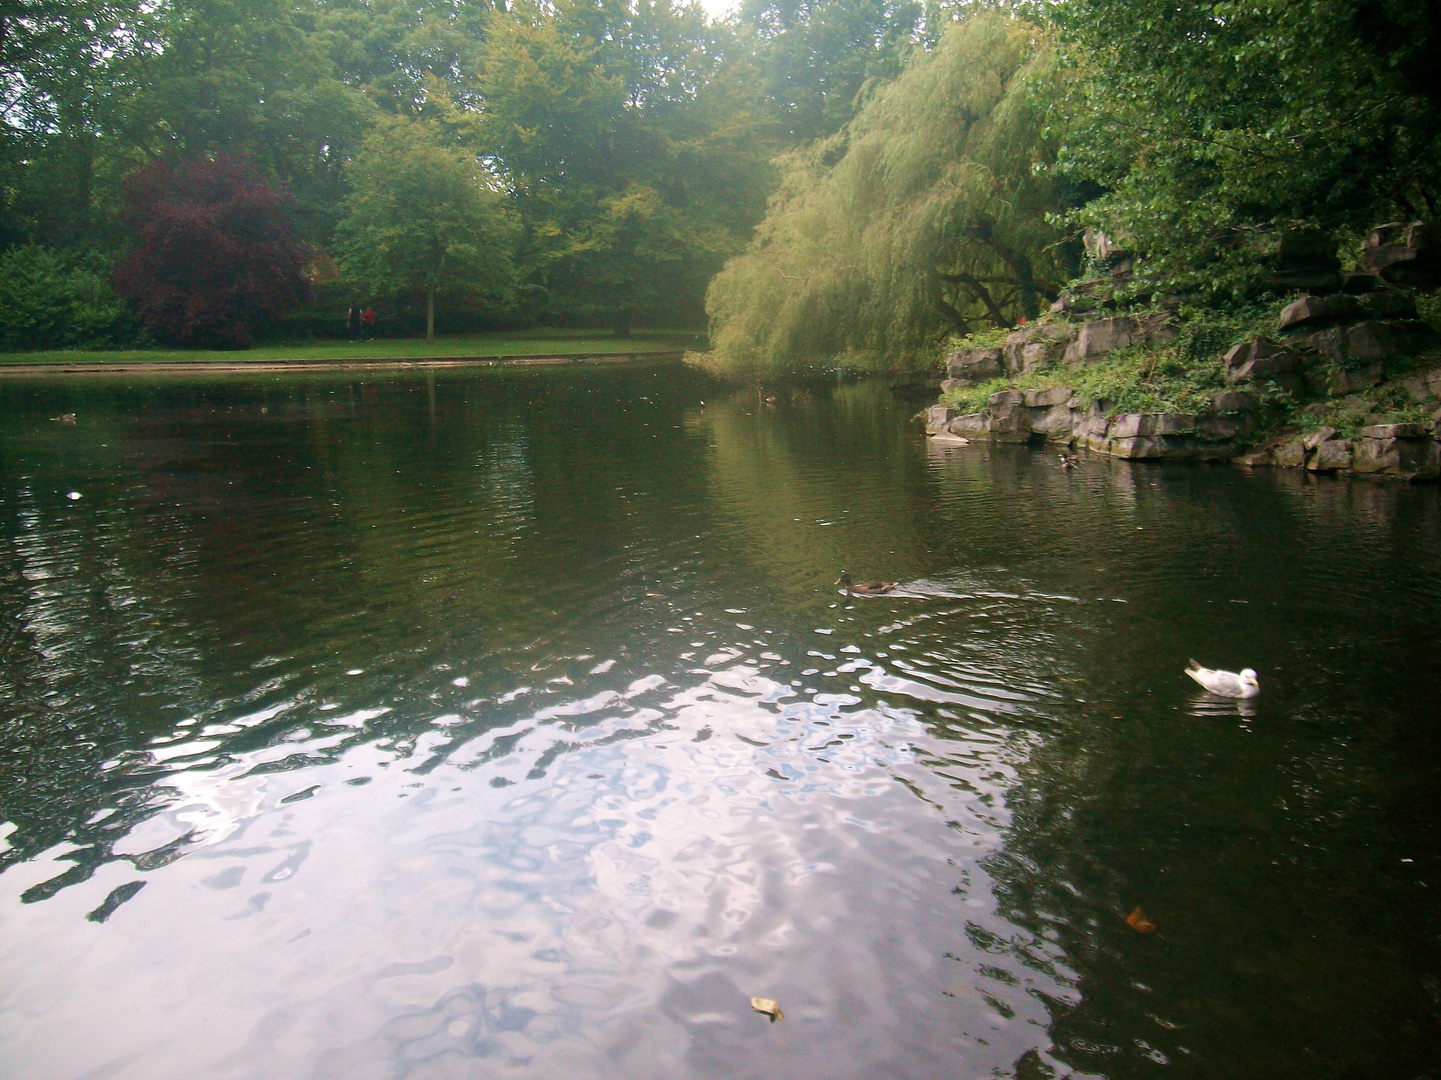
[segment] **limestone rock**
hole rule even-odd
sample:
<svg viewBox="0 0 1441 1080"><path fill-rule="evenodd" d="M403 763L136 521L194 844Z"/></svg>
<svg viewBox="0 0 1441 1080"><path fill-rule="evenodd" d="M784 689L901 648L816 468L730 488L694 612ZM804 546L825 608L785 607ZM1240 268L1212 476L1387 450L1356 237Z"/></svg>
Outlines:
<svg viewBox="0 0 1441 1080"><path fill-rule="evenodd" d="M1246 391L1238 391L1233 390L1216 393L1212 397L1212 407L1214 411L1220 413L1249 412L1256 411L1260 406L1260 399L1256 394Z"/></svg>
<svg viewBox="0 0 1441 1080"><path fill-rule="evenodd" d="M1281 232L1277 251L1272 261L1273 269L1267 283L1270 288L1279 291L1302 289L1317 291L1334 291L1342 286L1343 281L1336 252L1337 242L1334 235L1317 229L1294 229Z"/></svg>
<svg viewBox="0 0 1441 1080"><path fill-rule="evenodd" d="M1052 365L1061 355L1073 332L1065 322L1042 321L1014 331L1008 335L1002 347L1003 365L1007 373L1013 375L1044 369Z"/></svg>
<svg viewBox="0 0 1441 1080"><path fill-rule="evenodd" d="M1188 414L1159 413L1125 414L1116 418L1110 429L1110 436L1114 439L1127 439L1139 437L1171 435L1193 432L1196 426L1196 418Z"/></svg>
<svg viewBox="0 0 1441 1080"><path fill-rule="evenodd" d="M1299 335L1292 339L1292 343L1296 348L1306 350L1328 358L1339 359L1345 355L1346 340L1344 330L1338 326Z"/></svg>
<svg viewBox="0 0 1441 1080"><path fill-rule="evenodd" d="M1392 222L1379 226L1370 232L1363 244L1360 259L1361 268L1379 275L1389 282L1427 289L1441 287L1441 232L1435 224L1416 221L1411 223Z"/></svg>
<svg viewBox="0 0 1441 1080"><path fill-rule="evenodd" d="M1073 396L1074 391L1066 387L1052 387L1044 389L1032 389L1024 391L1023 401L1027 408L1048 408L1069 402Z"/></svg>
<svg viewBox="0 0 1441 1080"><path fill-rule="evenodd" d="M1082 325L1075 340L1068 345L1064 354L1064 361L1069 364L1091 363L1112 351L1141 343L1163 343L1174 339L1176 330L1168 313L1163 312L1141 317L1116 317L1091 321Z"/></svg>
<svg viewBox="0 0 1441 1080"><path fill-rule="evenodd" d="M1111 423L1107 415L1108 409L1105 402L1095 401L1086 413L1074 413L1073 435L1078 443L1090 449L1101 452L1106 450L1107 438Z"/></svg>
<svg viewBox="0 0 1441 1080"><path fill-rule="evenodd" d="M1068 403L1062 402L1048 407L1031 408L1031 430L1051 441L1069 441L1073 437L1075 414Z"/></svg>
<svg viewBox="0 0 1441 1080"><path fill-rule="evenodd" d="M1424 438L1429 434L1424 425L1416 423L1390 423L1365 426L1360 431L1361 438L1378 439L1415 439Z"/></svg>
<svg viewBox="0 0 1441 1080"><path fill-rule="evenodd" d="M1196 436L1204 441L1215 442L1226 442L1237 438L1249 430L1247 418L1243 416L1223 416L1211 414L1197 417L1196 424Z"/></svg>
<svg viewBox="0 0 1441 1080"><path fill-rule="evenodd" d="M1350 443L1344 439L1329 439L1319 443L1307 464L1307 469L1313 471L1333 471L1351 468L1353 454Z"/></svg>
<svg viewBox="0 0 1441 1080"><path fill-rule="evenodd" d="M1251 380L1271 380L1296 370L1300 363L1301 357L1291 349L1265 338L1259 338L1237 344L1225 356L1227 380L1233 384Z"/></svg>
<svg viewBox="0 0 1441 1080"><path fill-rule="evenodd" d="M1324 383L1326 390L1332 394L1347 394L1379 385L1383 377L1383 364L1378 360L1361 367L1353 368L1336 368L1326 372Z"/></svg>
<svg viewBox="0 0 1441 1080"><path fill-rule="evenodd" d="M1012 413L1017 407L1024 405L1024 392L1016 389L1006 389L989 395L988 404L993 416Z"/></svg>
<svg viewBox="0 0 1441 1080"><path fill-rule="evenodd" d="M1277 447L1273 452L1273 458L1276 464L1285 467L1299 468L1304 465L1309 448L1305 444L1303 439L1297 438Z"/></svg>
<svg viewBox="0 0 1441 1080"><path fill-rule="evenodd" d="M1279 329L1284 330L1307 323L1320 323L1326 321L1335 321L1356 316L1360 313L1360 306L1354 297L1344 294L1323 296L1304 296L1289 304L1282 310L1279 320Z"/></svg>
<svg viewBox="0 0 1441 1080"><path fill-rule="evenodd" d="M990 430L990 417L983 412L955 416L947 423L946 428L953 434L965 437L987 434Z"/></svg>
<svg viewBox="0 0 1441 1080"><path fill-rule="evenodd" d="M1400 351L1401 345L1395 329L1391 324L1382 322L1361 322L1346 328L1346 351L1350 357L1361 360L1378 360L1395 354Z"/></svg>
<svg viewBox="0 0 1441 1080"><path fill-rule="evenodd" d="M1053 361L1058 350L1049 343L1042 341L1036 341L1023 345L1020 350L1020 372L1027 373L1049 367Z"/></svg>
<svg viewBox="0 0 1441 1080"><path fill-rule="evenodd" d="M1088 321L1081 327L1076 340L1067 347L1064 358L1067 363L1088 363L1114 350L1126 347L1132 343L1132 322L1126 316Z"/></svg>
<svg viewBox="0 0 1441 1080"><path fill-rule="evenodd" d="M1385 437L1366 437L1363 429L1363 436L1354 444L1352 466L1353 471L1360 473L1375 473L1398 468L1400 464L1400 455L1396 438Z"/></svg>
<svg viewBox="0 0 1441 1080"><path fill-rule="evenodd" d="M1402 379L1402 385L1413 399L1419 402L1425 402L1441 398L1441 367L1430 372Z"/></svg>
<svg viewBox="0 0 1441 1080"><path fill-rule="evenodd" d="M1161 439L1145 436L1113 438L1109 450L1111 456L1126 459L1138 460L1159 458L1165 455L1165 445Z"/></svg>
<svg viewBox="0 0 1441 1080"><path fill-rule="evenodd" d="M1000 391L990 396L988 403L991 421L990 430L992 437L999 441L1026 442L1031 436L1031 417L1024 405L1024 395L1022 391L1012 389Z"/></svg>
<svg viewBox="0 0 1441 1080"><path fill-rule="evenodd" d="M955 349L947 358L947 371L949 376L963 385L973 385L998 378L1003 374L1002 353L998 348Z"/></svg>
<svg viewBox="0 0 1441 1080"><path fill-rule="evenodd" d="M1338 433L1334 427L1323 426L1304 436L1303 441L1305 448L1308 452L1313 450L1322 443L1331 439Z"/></svg>
<svg viewBox="0 0 1441 1080"><path fill-rule="evenodd" d="M1398 440L1398 448L1401 454L1401 462L1397 474L1413 481L1434 480L1441 476L1441 444L1432 438L1424 440Z"/></svg>
<svg viewBox="0 0 1441 1080"><path fill-rule="evenodd" d="M932 405L927 411L925 426L928 433L946 430L948 424L957 414L955 410L942 404Z"/></svg>

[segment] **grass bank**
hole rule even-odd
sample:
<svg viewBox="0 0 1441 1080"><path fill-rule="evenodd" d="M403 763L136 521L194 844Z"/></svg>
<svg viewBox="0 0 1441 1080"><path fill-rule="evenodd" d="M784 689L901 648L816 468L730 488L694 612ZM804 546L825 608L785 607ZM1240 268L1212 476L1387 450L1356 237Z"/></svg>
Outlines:
<svg viewBox="0 0 1441 1080"><path fill-rule="evenodd" d="M636 331L629 337L617 337L607 331L545 329L446 336L428 342L424 338L380 339L368 342L324 341L299 344L260 345L244 351L160 349L97 351L0 352L0 365L28 366L109 365L115 366L212 363L228 367L289 362L310 363L357 361L400 361L434 359L510 358L681 352L698 344L699 334L666 331Z"/></svg>

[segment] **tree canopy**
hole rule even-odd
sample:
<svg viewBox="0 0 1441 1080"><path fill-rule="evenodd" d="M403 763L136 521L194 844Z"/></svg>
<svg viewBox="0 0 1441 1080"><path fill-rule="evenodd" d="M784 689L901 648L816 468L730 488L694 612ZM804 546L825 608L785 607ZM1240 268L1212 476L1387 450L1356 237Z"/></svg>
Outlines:
<svg viewBox="0 0 1441 1080"><path fill-rule="evenodd" d="M1066 133L1061 166L1101 192L1077 218L1117 233L1146 255L1145 274L1158 283L1223 291L1246 288L1281 229L1364 230L1391 217L1435 216L1441 196L1441 79L1433 56L1441 41L1441 7L1405 0L1226 0L1220 3L1176 4L1171 0L1071 0L1055 6L1070 92L1057 100L1058 122Z"/></svg>
<svg viewBox="0 0 1441 1080"><path fill-rule="evenodd" d="M114 278L121 292L135 304L141 323L158 338L179 345L229 348L249 346L253 332L309 297L309 286L303 272L310 250L295 238L293 223L294 200L283 186L272 186L247 159L224 154L215 160L192 160L174 168L160 161L132 176L127 189L126 218L139 241L118 264Z"/></svg>
<svg viewBox="0 0 1441 1080"><path fill-rule="evenodd" d="M746 253L729 264L711 285L708 301L716 359L725 370L770 374L837 356L864 367L896 367L932 352L938 336L1035 316L1070 275L1061 235L1046 218L1066 208L1058 182L1035 169L1053 154L1036 89L1045 79L1049 48L1043 31L1032 24L989 13L957 25L946 34L933 54L915 61L895 83L877 93L840 136L790 155L780 189Z"/></svg>
<svg viewBox="0 0 1441 1080"><path fill-rule="evenodd" d="M841 358L884 367L923 362L939 337L1033 317L1077 267L1082 229L1100 228L1136 253L1136 289L1219 300L1256 291L1281 233L1302 227L1344 237L1385 221L1435 217L1441 197L1441 76L1432 56L1441 39L1441 8L1409 0L1050 0L745 0L722 21L681 0L16 0L0 4L0 250L30 250L50 269L28 280L94 300L92 326L113 326L104 290L65 286L147 242L125 196L130 176L161 165L175 174L241 156L287 197L294 238L342 262L352 278L316 288L316 306L381 284L410 319L432 287L376 257L446 241L446 267L467 264L462 249L510 253L479 274L445 276L446 314L497 322L609 325L711 325L722 367L782 371ZM378 162L424 159L441 170L405 225L381 197ZM480 201L459 217L454 193L467 183ZM412 227L413 242L375 232Z"/></svg>
<svg viewBox="0 0 1441 1080"><path fill-rule="evenodd" d="M382 296L404 291L424 294L427 302L427 338L434 337L434 301L437 290L475 294L498 309L513 303L515 287L514 250L519 226L501 191L466 152L444 147L425 121L396 118L378 124L347 168L350 191L340 206L344 215L336 230L335 244L346 279L363 289Z"/></svg>

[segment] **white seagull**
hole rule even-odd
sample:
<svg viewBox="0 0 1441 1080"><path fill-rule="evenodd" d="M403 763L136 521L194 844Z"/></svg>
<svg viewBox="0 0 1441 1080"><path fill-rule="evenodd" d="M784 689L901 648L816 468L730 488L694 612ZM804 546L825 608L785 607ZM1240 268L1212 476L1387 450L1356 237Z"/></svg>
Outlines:
<svg viewBox="0 0 1441 1080"><path fill-rule="evenodd" d="M1249 668L1243 669L1239 674L1227 671L1206 668L1193 659L1191 659L1185 673L1210 693L1227 697L1247 699L1259 695L1260 689L1256 672Z"/></svg>

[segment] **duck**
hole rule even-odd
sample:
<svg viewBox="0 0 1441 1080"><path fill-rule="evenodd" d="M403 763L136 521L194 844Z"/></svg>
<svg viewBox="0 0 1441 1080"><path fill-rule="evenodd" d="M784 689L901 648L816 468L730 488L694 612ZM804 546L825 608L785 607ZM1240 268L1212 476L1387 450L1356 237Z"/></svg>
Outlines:
<svg viewBox="0 0 1441 1080"><path fill-rule="evenodd" d="M1060 464L1063 469L1070 469L1078 465L1080 461L1079 456L1064 453L1060 453L1059 458Z"/></svg>
<svg viewBox="0 0 1441 1080"><path fill-rule="evenodd" d="M1256 697L1261 692L1256 671L1248 667L1238 673L1206 668L1193 659L1191 659L1185 673L1210 693L1220 696L1245 699Z"/></svg>
<svg viewBox="0 0 1441 1080"><path fill-rule="evenodd" d="M845 586L847 596L873 596L886 594L896 588L898 583L878 581L853 582L847 570L841 570L839 577L833 584Z"/></svg>

